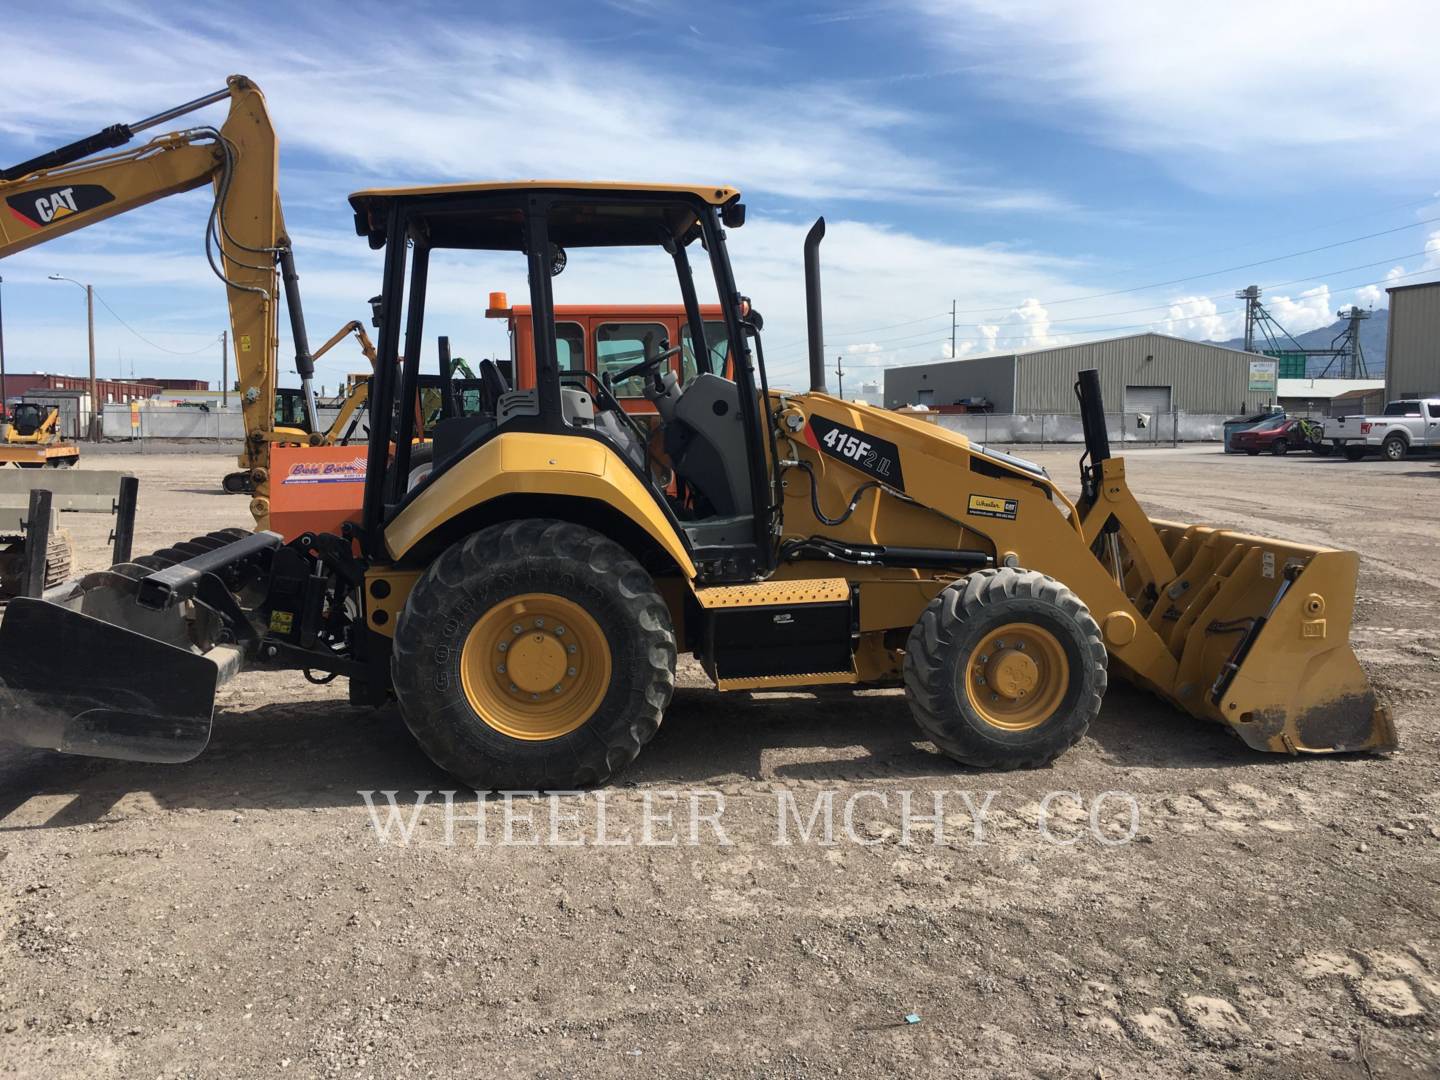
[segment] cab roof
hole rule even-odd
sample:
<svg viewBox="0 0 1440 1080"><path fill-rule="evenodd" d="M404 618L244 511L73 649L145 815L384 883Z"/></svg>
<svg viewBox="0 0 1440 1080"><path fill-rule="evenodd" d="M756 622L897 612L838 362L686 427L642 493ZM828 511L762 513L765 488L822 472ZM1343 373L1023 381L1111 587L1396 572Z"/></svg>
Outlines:
<svg viewBox="0 0 1440 1080"><path fill-rule="evenodd" d="M562 198L561 204L552 207L549 217L550 241L565 247L655 245L661 229L678 238L687 235L697 219L695 202L721 207L738 201L741 192L735 187L558 180L524 180L373 189L353 193L349 200L356 213L356 230L377 247L384 244L385 217L392 203L403 200L424 220L432 246L524 251L522 198L542 191ZM572 205L562 201L567 194L575 197Z"/></svg>

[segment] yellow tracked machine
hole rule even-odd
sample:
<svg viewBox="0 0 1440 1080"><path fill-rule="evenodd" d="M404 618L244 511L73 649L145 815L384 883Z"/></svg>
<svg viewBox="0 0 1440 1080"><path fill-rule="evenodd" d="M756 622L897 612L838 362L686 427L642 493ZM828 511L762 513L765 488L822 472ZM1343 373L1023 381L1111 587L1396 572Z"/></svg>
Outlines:
<svg viewBox="0 0 1440 1080"><path fill-rule="evenodd" d="M822 359L818 221L805 242L811 388L796 394L767 386L759 317L736 283L726 245L746 214L734 188L529 181L365 191L351 197L358 234L385 252L363 509L338 535L230 531L196 539L12 603L0 629L5 732L28 743L74 753L160 761L189 760L209 741L216 684L243 666L345 676L355 703L395 702L418 741L437 763L476 788L567 788L606 781L653 737L671 700L677 654L694 653L721 691L902 683L919 728L949 755L972 766L1011 767L1048 763L1076 742L1098 712L1113 670L1265 752L1389 751L1396 737L1349 646L1357 555L1147 518L1127 487L1123 459L1110 455L1096 373L1076 373L1086 439L1080 500L1073 503L1042 468L933 426L828 395ZM534 389L495 388L492 410L436 425L431 472L411 483L412 409L427 341L427 293L472 251L511 253L529 280L538 375ZM688 320L687 341L645 349L609 380L557 357L554 276L594 248L645 249L671 266ZM612 383L639 377L660 421L659 441L637 428L613 394ZM702 319L695 273L711 277L723 323ZM614 357L623 340L585 343ZM671 364L684 348L693 366Z"/></svg>

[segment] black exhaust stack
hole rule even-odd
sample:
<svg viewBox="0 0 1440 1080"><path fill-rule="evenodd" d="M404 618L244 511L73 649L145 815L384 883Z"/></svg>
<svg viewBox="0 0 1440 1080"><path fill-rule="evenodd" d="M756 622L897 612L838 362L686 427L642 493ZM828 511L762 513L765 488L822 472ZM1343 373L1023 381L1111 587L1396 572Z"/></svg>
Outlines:
<svg viewBox="0 0 1440 1080"><path fill-rule="evenodd" d="M809 231L804 242L804 265L811 392L827 393L825 368L819 261L818 256L819 245L825 234L825 220L820 216Z"/></svg>

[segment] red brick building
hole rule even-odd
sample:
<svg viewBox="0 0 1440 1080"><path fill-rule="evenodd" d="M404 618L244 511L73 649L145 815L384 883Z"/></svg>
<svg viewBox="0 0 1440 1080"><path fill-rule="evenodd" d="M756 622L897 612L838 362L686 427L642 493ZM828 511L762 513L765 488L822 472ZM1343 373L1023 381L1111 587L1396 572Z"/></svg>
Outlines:
<svg viewBox="0 0 1440 1080"><path fill-rule="evenodd" d="M165 391L204 391L209 389L208 381L193 379L113 379L97 378L97 392L102 402L123 402L154 397ZM7 402L13 402L35 392L49 390L89 390L89 376L41 373L6 372L4 379L4 395Z"/></svg>

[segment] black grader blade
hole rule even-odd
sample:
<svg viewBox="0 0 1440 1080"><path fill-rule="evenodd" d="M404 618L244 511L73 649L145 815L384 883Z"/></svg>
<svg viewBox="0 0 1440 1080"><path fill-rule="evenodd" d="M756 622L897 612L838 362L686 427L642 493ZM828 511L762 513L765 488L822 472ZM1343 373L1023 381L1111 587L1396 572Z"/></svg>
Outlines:
<svg viewBox="0 0 1440 1080"><path fill-rule="evenodd" d="M12 599L0 625L0 739L72 754L157 763L179 763L193 759L209 745L217 686L238 670L254 637L235 591L252 584L281 539L277 534L233 529L200 537L49 589L41 599Z"/></svg>

